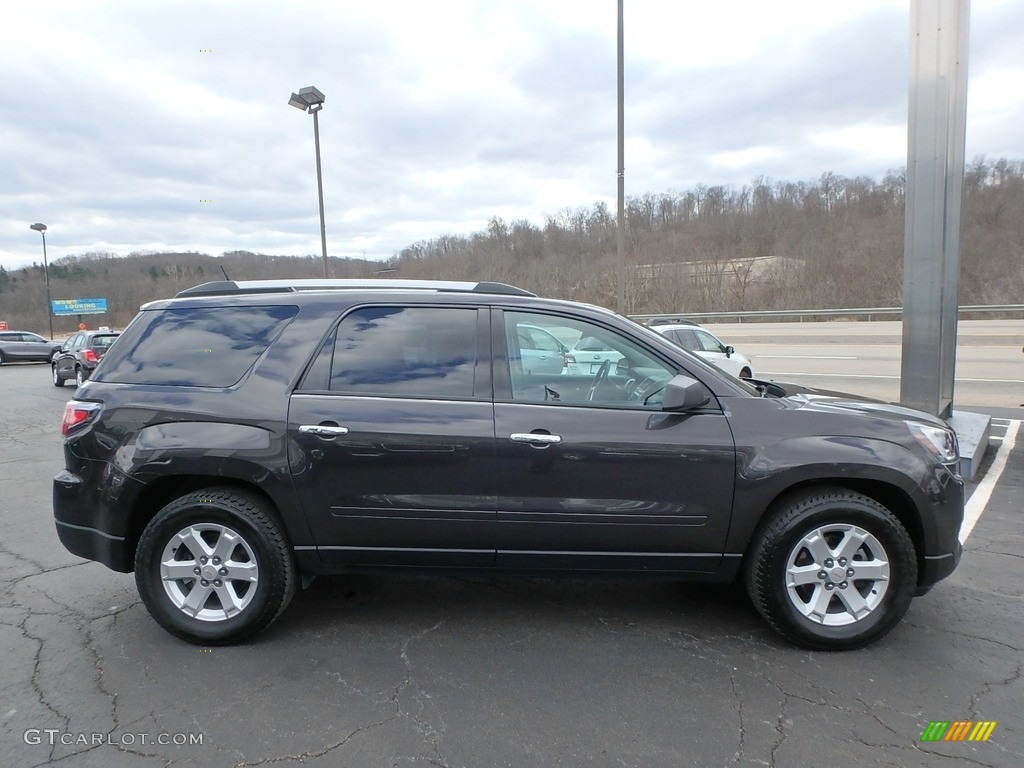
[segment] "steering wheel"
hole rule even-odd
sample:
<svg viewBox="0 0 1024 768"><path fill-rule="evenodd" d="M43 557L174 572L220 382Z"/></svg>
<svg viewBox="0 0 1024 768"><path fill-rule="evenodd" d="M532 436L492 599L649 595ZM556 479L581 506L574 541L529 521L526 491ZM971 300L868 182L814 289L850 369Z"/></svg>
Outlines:
<svg viewBox="0 0 1024 768"><path fill-rule="evenodd" d="M656 398L665 388L666 384L655 379L655 378L647 377L635 384L629 392L627 400L639 402L644 405L648 405L652 404L652 399Z"/></svg>
<svg viewBox="0 0 1024 768"><path fill-rule="evenodd" d="M654 384L653 380L648 376L641 380L631 380L627 386L628 395L627 399L631 401L638 401L642 402L646 395L646 391Z"/></svg>
<svg viewBox="0 0 1024 768"><path fill-rule="evenodd" d="M611 366L611 361L606 359L602 363L598 371L595 376L587 394L586 401L592 401L600 385L607 380Z"/></svg>

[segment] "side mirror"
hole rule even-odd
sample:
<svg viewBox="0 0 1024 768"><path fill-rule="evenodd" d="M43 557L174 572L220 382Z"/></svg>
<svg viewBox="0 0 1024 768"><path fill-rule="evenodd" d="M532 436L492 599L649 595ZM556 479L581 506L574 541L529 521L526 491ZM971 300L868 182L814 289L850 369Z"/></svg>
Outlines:
<svg viewBox="0 0 1024 768"><path fill-rule="evenodd" d="M724 350L727 357L727 358L732 356L731 355L735 353L735 350L733 346L729 345L730 346L725 346Z"/></svg>
<svg viewBox="0 0 1024 768"><path fill-rule="evenodd" d="M684 375L680 374L674 377L666 384L663 396L662 410L669 411L686 411L695 409L703 406L711 400L711 393L700 381Z"/></svg>

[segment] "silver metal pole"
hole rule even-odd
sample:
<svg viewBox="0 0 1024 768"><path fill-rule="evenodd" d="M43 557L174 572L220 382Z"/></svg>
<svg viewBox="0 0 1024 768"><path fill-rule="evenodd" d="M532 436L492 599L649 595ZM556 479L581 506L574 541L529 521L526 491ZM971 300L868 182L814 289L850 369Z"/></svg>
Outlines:
<svg viewBox="0 0 1024 768"><path fill-rule="evenodd" d="M320 149L318 121L318 108L312 112L314 121L315 146L320 218L323 267L323 277L328 279L328 260L326 238L324 205Z"/></svg>
<svg viewBox="0 0 1024 768"><path fill-rule="evenodd" d="M911 7L910 79L904 265L903 342L900 403L947 418L952 412L955 368L966 113L969 12L969 0L913 0Z"/></svg>
<svg viewBox="0 0 1024 768"><path fill-rule="evenodd" d="M623 0L618 0L617 59L617 143L618 151L617 174L617 310L619 314L625 314L624 284L625 280L625 257L624 234L625 219L624 212L624 50L623 19Z"/></svg>

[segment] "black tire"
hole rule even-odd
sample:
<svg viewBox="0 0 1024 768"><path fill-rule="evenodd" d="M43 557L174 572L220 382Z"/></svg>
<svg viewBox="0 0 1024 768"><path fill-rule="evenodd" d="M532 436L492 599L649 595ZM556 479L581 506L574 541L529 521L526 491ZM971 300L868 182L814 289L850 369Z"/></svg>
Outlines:
<svg viewBox="0 0 1024 768"><path fill-rule="evenodd" d="M229 488L212 488L190 493L166 505L147 525L139 541L135 559L135 574L139 593L153 618L172 635L198 645L229 645L245 640L266 628L284 611L296 591L298 577L289 543L265 500L258 496ZM181 578L163 580L164 561L180 563ZM196 568L202 569L194 579L190 574ZM225 555L218 563L218 552ZM233 570L238 578L230 578Z"/></svg>
<svg viewBox="0 0 1024 768"><path fill-rule="evenodd" d="M746 367L741 370L739 378L748 379L753 377L751 369Z"/></svg>
<svg viewBox="0 0 1024 768"><path fill-rule="evenodd" d="M773 508L756 535L746 561L746 588L756 608L774 629L793 642L812 649L834 651L861 648L886 635L904 616L917 587L917 563L914 546L905 528L890 510L866 496L838 488L825 488L785 498ZM841 549L838 545L846 536L849 544Z"/></svg>
<svg viewBox="0 0 1024 768"><path fill-rule="evenodd" d="M75 378L77 386L82 386L88 377L80 366L76 366L75 371Z"/></svg>
<svg viewBox="0 0 1024 768"><path fill-rule="evenodd" d="M51 364L52 374L52 382L55 387L63 387L65 383L65 379L59 376L57 366L55 363Z"/></svg>
<svg viewBox="0 0 1024 768"><path fill-rule="evenodd" d="M4 352L0 352L0 365L3 365L6 361L5 357L3 353Z"/></svg>

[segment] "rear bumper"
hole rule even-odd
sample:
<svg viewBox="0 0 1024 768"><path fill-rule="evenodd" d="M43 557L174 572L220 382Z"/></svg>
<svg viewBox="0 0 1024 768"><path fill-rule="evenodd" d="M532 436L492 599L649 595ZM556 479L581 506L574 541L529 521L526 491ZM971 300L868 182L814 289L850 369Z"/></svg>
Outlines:
<svg viewBox="0 0 1024 768"><path fill-rule="evenodd" d="M81 477L65 470L56 475L53 482L53 506L56 529L60 541L72 554L102 563L113 570L121 572L131 572L134 567L133 547L125 520L113 512L109 503L98 495L95 488L90 491Z"/></svg>
<svg viewBox="0 0 1024 768"><path fill-rule="evenodd" d="M113 570L126 573L134 570L131 554L126 538L115 536L99 530L63 522L55 518L55 522L59 539L69 552L84 558L102 563Z"/></svg>

